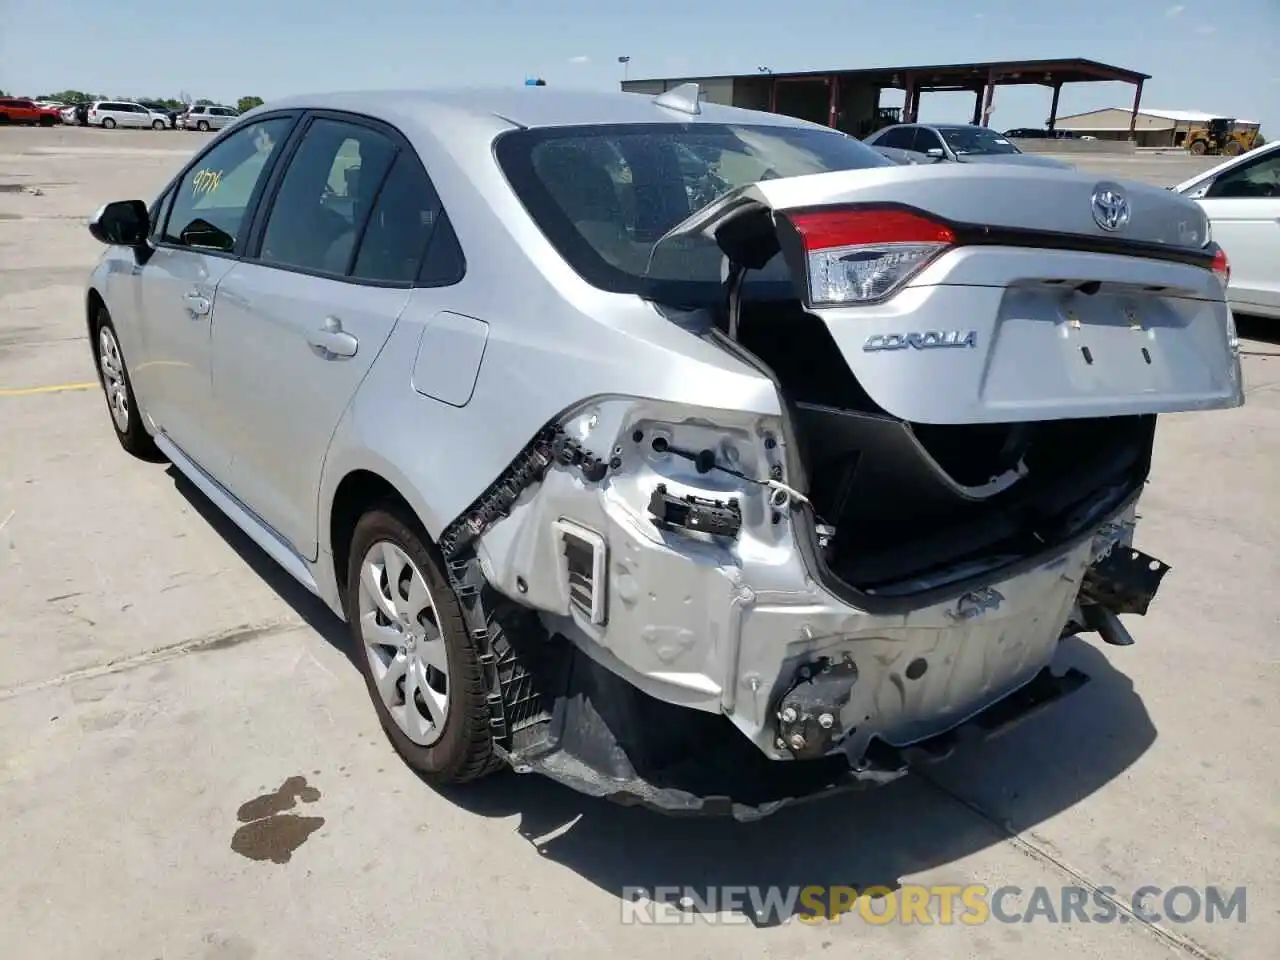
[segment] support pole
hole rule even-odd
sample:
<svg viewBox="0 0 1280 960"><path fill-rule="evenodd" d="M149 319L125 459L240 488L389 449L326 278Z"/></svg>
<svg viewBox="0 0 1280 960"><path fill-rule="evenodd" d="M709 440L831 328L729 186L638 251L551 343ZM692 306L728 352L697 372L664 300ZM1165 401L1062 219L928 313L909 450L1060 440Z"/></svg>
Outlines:
<svg viewBox="0 0 1280 960"><path fill-rule="evenodd" d="M1129 128L1129 141L1136 141L1136 122L1140 107L1144 81L1140 80L1135 84L1135 94L1132 109Z"/></svg>
<svg viewBox="0 0 1280 960"><path fill-rule="evenodd" d="M1047 129L1051 132L1055 131L1060 94L1062 85L1060 82L1054 84L1050 112Z"/></svg>
<svg viewBox="0 0 1280 960"><path fill-rule="evenodd" d="M984 103L981 121L981 126L989 126L993 105L994 92L996 84L996 75L993 70L988 79L985 92Z"/></svg>
<svg viewBox="0 0 1280 960"><path fill-rule="evenodd" d="M983 104L986 92L986 86L974 89L975 99L974 108L971 123L974 125L978 125L981 119Z"/></svg>

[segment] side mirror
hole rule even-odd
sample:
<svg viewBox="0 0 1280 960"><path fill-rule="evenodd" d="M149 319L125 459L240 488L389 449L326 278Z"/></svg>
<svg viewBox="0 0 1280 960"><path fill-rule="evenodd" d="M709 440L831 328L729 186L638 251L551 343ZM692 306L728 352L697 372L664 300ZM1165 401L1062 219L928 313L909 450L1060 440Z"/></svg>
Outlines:
<svg viewBox="0 0 1280 960"><path fill-rule="evenodd" d="M139 247L144 243L150 231L150 220L146 204L139 200L111 202L98 209L88 220L88 228L93 237L103 244Z"/></svg>
<svg viewBox="0 0 1280 960"><path fill-rule="evenodd" d="M925 151L926 155L940 160L944 155L942 148L938 147L932 147L934 148L929 148Z"/></svg>

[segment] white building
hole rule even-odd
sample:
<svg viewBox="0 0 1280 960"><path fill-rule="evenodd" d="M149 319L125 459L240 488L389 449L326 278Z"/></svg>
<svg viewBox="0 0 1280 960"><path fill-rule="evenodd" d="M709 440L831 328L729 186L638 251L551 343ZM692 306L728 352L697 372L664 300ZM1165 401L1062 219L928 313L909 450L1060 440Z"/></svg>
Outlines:
<svg viewBox="0 0 1280 960"><path fill-rule="evenodd" d="M1142 109L1137 114L1134 130L1138 146L1182 146L1190 128L1203 126L1210 120L1221 117L1231 118L1232 114L1211 114L1198 111ZM1131 112L1128 108L1113 107L1058 118L1055 125L1056 129L1094 136L1100 139L1126 140L1129 136ZM1235 117L1237 130L1257 130L1259 122Z"/></svg>

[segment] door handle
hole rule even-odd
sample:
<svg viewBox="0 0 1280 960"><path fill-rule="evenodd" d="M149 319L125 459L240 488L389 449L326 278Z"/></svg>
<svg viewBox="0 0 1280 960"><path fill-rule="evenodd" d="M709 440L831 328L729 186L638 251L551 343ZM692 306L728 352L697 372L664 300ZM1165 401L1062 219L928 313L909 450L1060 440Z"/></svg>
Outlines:
<svg viewBox="0 0 1280 960"><path fill-rule="evenodd" d="M187 310L195 317L203 316L209 314L211 307L211 303L208 298L195 291L184 294L183 299L186 305Z"/></svg>
<svg viewBox="0 0 1280 960"><path fill-rule="evenodd" d="M358 348L358 339L343 330L341 322L337 317L331 316L326 318L322 327L318 330L310 332L307 336L308 343L323 354L325 359L346 358L356 355Z"/></svg>

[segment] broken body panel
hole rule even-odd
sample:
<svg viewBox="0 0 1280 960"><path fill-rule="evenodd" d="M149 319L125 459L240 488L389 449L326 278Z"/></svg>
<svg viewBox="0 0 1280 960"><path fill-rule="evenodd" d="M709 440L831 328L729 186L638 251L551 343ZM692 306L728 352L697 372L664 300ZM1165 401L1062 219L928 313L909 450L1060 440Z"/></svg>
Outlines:
<svg viewBox="0 0 1280 960"><path fill-rule="evenodd" d="M508 486L505 502L472 505L460 525L491 588L540 613L542 640L526 641L527 663L555 662L538 682L547 699L509 751L517 769L545 772L580 789L672 810L730 809L738 817L758 816L799 795L895 777L905 770L904 747L929 756L956 730L1002 728L1084 681L1047 672L1058 641L1073 629L1098 629L1110 643L1128 639L1104 613L1143 612L1167 566L1131 549L1136 504L1149 470L1156 413L1237 406L1243 402L1238 359L1203 217L1165 192L1131 188L1135 232L1124 245L1112 243L1088 214L1094 181L1076 174L952 168L890 169L765 181L724 197L667 234L716 237L733 268L783 255L803 288L803 251L788 248L788 212L910 197L913 207L972 240L947 248L891 296L867 305L824 308L805 301L737 303L730 293L728 313L659 310L771 380L779 394L778 416L615 395L586 399L553 422L536 476ZM974 210L967 187L999 177L1006 202ZM723 735L730 728L751 742L765 766L744 759ZM1131 555L1131 563L1098 567L1114 551Z"/></svg>

